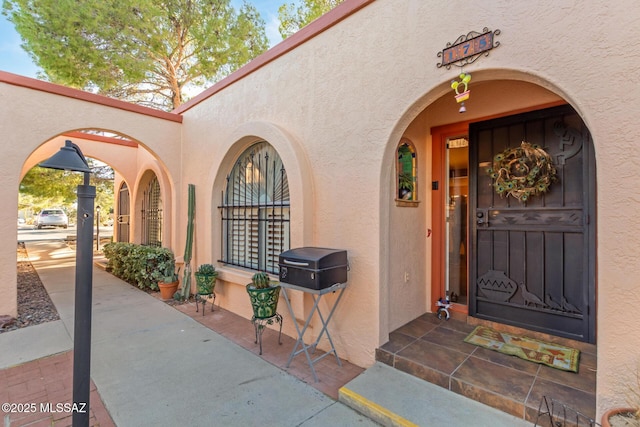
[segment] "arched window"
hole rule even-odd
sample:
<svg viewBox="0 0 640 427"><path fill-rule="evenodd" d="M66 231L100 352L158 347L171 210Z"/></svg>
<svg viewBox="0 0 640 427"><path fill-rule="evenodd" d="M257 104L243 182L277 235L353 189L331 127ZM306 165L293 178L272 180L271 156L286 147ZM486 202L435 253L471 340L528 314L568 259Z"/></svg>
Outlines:
<svg viewBox="0 0 640 427"><path fill-rule="evenodd" d="M155 174L144 191L142 210L142 230L143 234L141 244L149 246L162 247L162 200L159 182Z"/></svg>
<svg viewBox="0 0 640 427"><path fill-rule="evenodd" d="M223 263L274 273L278 272L278 257L280 253L289 249L290 240L289 231L290 211L288 182L285 169L279 155L271 145L263 141L253 145L242 153L227 178L227 185L223 200L222 212L223 232Z"/></svg>
<svg viewBox="0 0 640 427"><path fill-rule="evenodd" d="M396 167L397 173L397 178L396 199L400 201L417 201L417 166L416 151L414 146L409 140L402 140L398 146L397 151L397 163Z"/></svg>

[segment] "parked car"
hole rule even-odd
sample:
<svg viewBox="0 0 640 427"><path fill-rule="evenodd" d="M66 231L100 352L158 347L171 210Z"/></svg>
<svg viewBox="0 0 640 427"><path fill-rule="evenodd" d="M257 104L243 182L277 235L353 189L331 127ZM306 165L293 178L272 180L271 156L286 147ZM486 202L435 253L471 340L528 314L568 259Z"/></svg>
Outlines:
<svg viewBox="0 0 640 427"><path fill-rule="evenodd" d="M61 209L44 209L36 216L35 226L39 229L50 226L51 227L61 227L66 229L68 226L68 218L65 212Z"/></svg>

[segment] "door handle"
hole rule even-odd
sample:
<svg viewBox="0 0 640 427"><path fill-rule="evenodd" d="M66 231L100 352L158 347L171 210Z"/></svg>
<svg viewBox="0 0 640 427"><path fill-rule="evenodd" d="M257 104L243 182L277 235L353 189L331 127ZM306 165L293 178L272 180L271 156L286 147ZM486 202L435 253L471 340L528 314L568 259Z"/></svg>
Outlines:
<svg viewBox="0 0 640 427"><path fill-rule="evenodd" d="M478 225L483 225L488 226L489 224L488 219L488 215L485 214L485 212L478 210L476 213L476 221Z"/></svg>

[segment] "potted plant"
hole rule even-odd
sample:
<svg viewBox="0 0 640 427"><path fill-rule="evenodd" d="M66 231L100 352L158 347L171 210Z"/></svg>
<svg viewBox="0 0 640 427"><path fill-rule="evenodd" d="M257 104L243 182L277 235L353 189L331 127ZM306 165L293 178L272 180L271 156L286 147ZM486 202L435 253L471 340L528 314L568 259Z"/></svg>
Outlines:
<svg viewBox="0 0 640 427"><path fill-rule="evenodd" d="M159 281L158 284L161 294L161 298L164 300L168 300L172 299L174 295L177 290L179 283L179 268L175 269L175 264L171 265L166 265L163 275Z"/></svg>
<svg viewBox="0 0 640 427"><path fill-rule="evenodd" d="M266 319L277 315L277 306L279 297L280 285L276 283L271 282L267 273L263 272L260 272L253 275L252 279L252 283L245 285L250 298L254 314L254 319Z"/></svg>
<svg viewBox="0 0 640 427"><path fill-rule="evenodd" d="M399 174L398 179L399 198L405 200L411 199L412 193L414 186L412 174L405 172Z"/></svg>
<svg viewBox="0 0 640 427"><path fill-rule="evenodd" d="M216 280L218 273L215 268L212 264L201 264L197 270L194 274L195 278L196 278L197 292L200 295L211 295L215 286Z"/></svg>
<svg viewBox="0 0 640 427"><path fill-rule="evenodd" d="M604 413L602 417L602 427L640 427L640 371L636 373L636 385L630 385L627 395L627 402L630 407L624 408L614 408Z"/></svg>

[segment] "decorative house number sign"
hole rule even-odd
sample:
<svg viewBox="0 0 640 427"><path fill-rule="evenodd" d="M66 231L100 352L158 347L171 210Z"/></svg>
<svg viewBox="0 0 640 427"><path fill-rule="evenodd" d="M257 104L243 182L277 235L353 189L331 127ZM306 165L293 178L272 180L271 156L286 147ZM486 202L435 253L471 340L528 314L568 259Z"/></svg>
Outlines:
<svg viewBox="0 0 640 427"><path fill-rule="evenodd" d="M471 31L466 35L462 35L452 43L448 43L445 49L438 53L438 57L442 57L442 62L436 65L439 68L444 66L448 69L454 64L460 67L472 63L476 60L483 54L487 56L490 50L500 45L500 42L494 41L494 37L500 34L500 30L489 31L485 26L482 33Z"/></svg>

